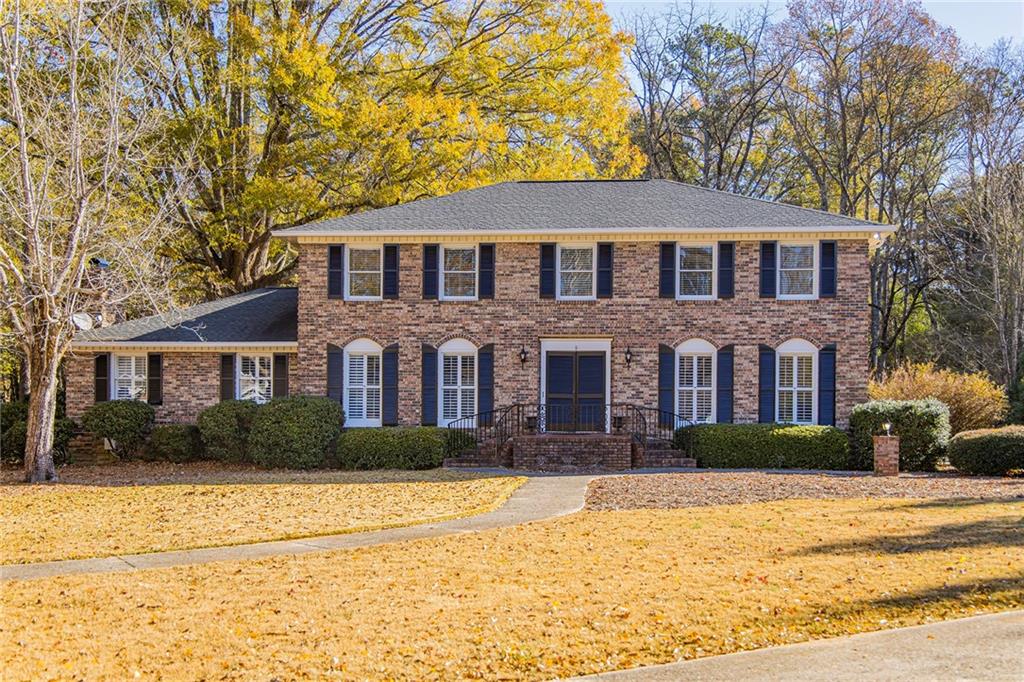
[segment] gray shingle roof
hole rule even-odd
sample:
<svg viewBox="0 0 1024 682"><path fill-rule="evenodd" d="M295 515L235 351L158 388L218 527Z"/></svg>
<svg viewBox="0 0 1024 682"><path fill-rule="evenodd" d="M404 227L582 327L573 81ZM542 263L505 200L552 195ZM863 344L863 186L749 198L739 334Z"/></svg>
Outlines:
<svg viewBox="0 0 1024 682"><path fill-rule="evenodd" d="M290 237L320 234L368 232L407 233L537 231L692 231L713 230L858 229L870 230L884 227L879 224L840 215L773 202L666 180L640 180L636 181L536 181L506 182L447 195L316 222L276 232L277 236Z"/></svg>
<svg viewBox="0 0 1024 682"><path fill-rule="evenodd" d="M261 288L225 298L196 305L165 316L155 315L78 333L74 342L196 343L284 343L297 341L297 311L298 293L296 288Z"/></svg>

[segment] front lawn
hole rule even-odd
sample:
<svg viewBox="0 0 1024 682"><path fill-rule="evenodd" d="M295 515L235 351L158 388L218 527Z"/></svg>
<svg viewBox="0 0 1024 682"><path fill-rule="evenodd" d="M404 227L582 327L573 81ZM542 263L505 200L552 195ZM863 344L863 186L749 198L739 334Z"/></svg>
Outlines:
<svg viewBox="0 0 1024 682"><path fill-rule="evenodd" d="M118 574L74 576L4 584L0 650L10 680L68 676L87 678L141 678L544 679L664 662L1023 607L1024 501L842 499L778 501L758 504L659 510L595 511L515 527L362 549Z"/></svg>
<svg viewBox="0 0 1024 682"><path fill-rule="evenodd" d="M295 472L263 471L244 466L145 464L137 463L105 467L64 467L60 472L61 484L39 486L14 483L10 474L0 487L0 564L22 563L193 548L380 529L472 515L495 509L526 479L481 477L445 470L424 471L341 472L335 471Z"/></svg>

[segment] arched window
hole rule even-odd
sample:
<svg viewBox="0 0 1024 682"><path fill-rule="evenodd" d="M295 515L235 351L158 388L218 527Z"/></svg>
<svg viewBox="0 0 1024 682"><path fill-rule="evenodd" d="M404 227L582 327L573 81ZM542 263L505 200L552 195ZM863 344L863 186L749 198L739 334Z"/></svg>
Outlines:
<svg viewBox="0 0 1024 682"><path fill-rule="evenodd" d="M438 350L438 399L440 407L438 418L438 426L447 426L450 422L472 416L477 413L477 347L465 339L453 339L441 345Z"/></svg>
<svg viewBox="0 0 1024 682"><path fill-rule="evenodd" d="M345 425L355 427L368 427L381 426L382 405L381 376L382 347L370 339L357 339L344 347L344 384Z"/></svg>
<svg viewBox="0 0 1024 682"><path fill-rule="evenodd" d="M817 422L817 361L818 349L811 343L802 339L791 339L777 347L776 378L776 421L780 423L813 424Z"/></svg>
<svg viewBox="0 0 1024 682"><path fill-rule="evenodd" d="M714 395L716 379L715 355L716 349L710 342L700 339L691 339L678 346L676 350L677 365L676 378L676 413L685 420L696 423L707 423L716 421Z"/></svg>

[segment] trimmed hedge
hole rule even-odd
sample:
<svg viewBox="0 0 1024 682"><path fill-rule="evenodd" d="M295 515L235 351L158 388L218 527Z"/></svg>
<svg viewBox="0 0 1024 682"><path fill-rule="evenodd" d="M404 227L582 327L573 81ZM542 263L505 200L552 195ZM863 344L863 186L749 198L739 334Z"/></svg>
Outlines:
<svg viewBox="0 0 1024 682"><path fill-rule="evenodd" d="M927 471L934 470L936 462L945 455L950 436L949 408L939 400L933 399L903 401L887 400L870 401L853 407L850 419L851 443L851 468L861 470L871 470L873 466L873 436L884 433L883 423L892 424L892 433L900 437L900 471Z"/></svg>
<svg viewBox="0 0 1024 682"><path fill-rule="evenodd" d="M202 459L202 441L198 427L190 424L166 424L154 426L146 447L143 451L142 458L148 461L165 461L177 463L192 461Z"/></svg>
<svg viewBox="0 0 1024 682"><path fill-rule="evenodd" d="M961 432L952 438L949 444L948 453L950 463L959 470L966 473L990 475L1005 475L1013 470L1024 470L1024 426L1016 425L995 429L984 429Z"/></svg>
<svg viewBox="0 0 1024 682"><path fill-rule="evenodd" d="M446 429L434 427L388 427L384 428L347 429L338 441L337 454L339 464L342 468L366 470L373 469L428 469L440 466L445 454L445 445L448 437Z"/></svg>
<svg viewBox="0 0 1024 682"><path fill-rule="evenodd" d="M339 402L325 397L303 396L273 399L256 410L248 440L248 449L253 462L260 466L307 469L325 466L341 431L343 417Z"/></svg>
<svg viewBox="0 0 1024 682"><path fill-rule="evenodd" d="M764 468L845 469L848 463L849 441L844 432L832 426L768 424L707 424L680 428L675 433L674 445L678 449L697 459L698 466L710 468Z"/></svg>
<svg viewBox="0 0 1024 682"><path fill-rule="evenodd" d="M82 418L83 427L97 436L110 440L115 455L123 459L136 456L145 443L154 423L155 413L154 408L145 402L137 400L112 400L94 404L85 411Z"/></svg>
<svg viewBox="0 0 1024 682"><path fill-rule="evenodd" d="M0 411L0 457L3 461L23 463L27 434L27 401L4 403ZM55 463L60 464L66 462L68 446L74 434L75 424L72 420L65 417L57 416L54 423L53 446Z"/></svg>
<svg viewBox="0 0 1024 682"><path fill-rule="evenodd" d="M251 461L248 451L248 443L250 431L259 406L252 401L242 400L226 400L213 405L201 411L198 417L198 426L206 458L220 461L237 463Z"/></svg>

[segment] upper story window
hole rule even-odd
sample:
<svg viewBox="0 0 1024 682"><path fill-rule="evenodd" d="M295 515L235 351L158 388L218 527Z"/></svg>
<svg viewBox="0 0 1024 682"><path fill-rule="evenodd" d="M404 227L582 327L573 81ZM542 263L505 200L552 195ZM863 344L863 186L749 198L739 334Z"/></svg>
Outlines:
<svg viewBox="0 0 1024 682"><path fill-rule="evenodd" d="M798 339L793 339L782 344L777 350L777 411L776 420L781 423L812 424L816 422L816 365L817 349L809 342Z"/></svg>
<svg viewBox="0 0 1024 682"><path fill-rule="evenodd" d="M357 427L367 427L382 426L382 348L374 342L367 339L360 339L349 344L344 350L344 401L346 426Z"/></svg>
<svg viewBox="0 0 1024 682"><path fill-rule="evenodd" d="M817 296L815 274L816 270L817 250L814 244L789 244L781 243L779 247L778 286L778 299L811 299Z"/></svg>
<svg viewBox="0 0 1024 682"><path fill-rule="evenodd" d="M678 248L678 289L677 296L681 299L714 299L716 295L715 267L716 263L716 250L713 244L698 245L680 244Z"/></svg>
<svg viewBox="0 0 1024 682"><path fill-rule="evenodd" d="M273 359L271 355L238 355L238 398L242 400L249 400L259 403L264 403L270 400L272 396L272 383Z"/></svg>
<svg viewBox="0 0 1024 682"><path fill-rule="evenodd" d="M676 413L685 420L696 423L714 422L715 356L716 348L706 340L694 339L684 343L677 348L677 398Z"/></svg>
<svg viewBox="0 0 1024 682"><path fill-rule="evenodd" d="M372 247L348 247L347 252L348 264L346 282L346 298L353 300L378 300L382 298L383 275L383 265L382 246Z"/></svg>
<svg viewBox="0 0 1024 682"><path fill-rule="evenodd" d="M446 300L474 300L477 296L477 248L473 246L443 246L442 251L442 270L441 274L442 284L441 288L442 298Z"/></svg>
<svg viewBox="0 0 1024 682"><path fill-rule="evenodd" d="M595 283L596 245L572 246L559 245L557 262L558 266L557 280L558 288L557 295L558 299L575 300L596 299L596 292Z"/></svg>
<svg viewBox="0 0 1024 682"><path fill-rule="evenodd" d="M119 400L146 400L147 394L147 355L115 355L113 365L113 379L110 399Z"/></svg>

